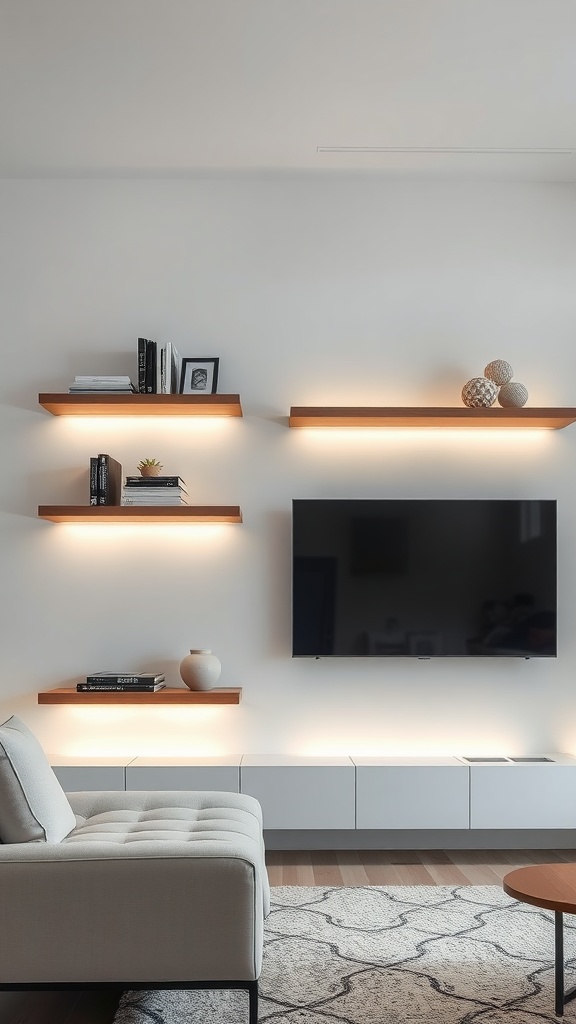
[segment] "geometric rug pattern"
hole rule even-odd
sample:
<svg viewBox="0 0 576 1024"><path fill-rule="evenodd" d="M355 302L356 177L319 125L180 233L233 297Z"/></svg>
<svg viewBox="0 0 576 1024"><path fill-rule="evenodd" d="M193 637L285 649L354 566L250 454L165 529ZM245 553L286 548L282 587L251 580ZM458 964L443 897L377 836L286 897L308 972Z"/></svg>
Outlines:
<svg viewBox="0 0 576 1024"><path fill-rule="evenodd" d="M260 980L259 1023L282 1024L530 1024L558 1021L554 1014L554 913L514 901L498 886L464 886L273 887L272 909L265 926L264 964ZM128 991L122 996L114 1024L247 1024L247 994L241 991ZM576 918L564 915L566 958L576 954ZM576 1021L576 1002L566 1006L565 1021ZM565 980L567 988L576 982L573 969L568 965Z"/></svg>

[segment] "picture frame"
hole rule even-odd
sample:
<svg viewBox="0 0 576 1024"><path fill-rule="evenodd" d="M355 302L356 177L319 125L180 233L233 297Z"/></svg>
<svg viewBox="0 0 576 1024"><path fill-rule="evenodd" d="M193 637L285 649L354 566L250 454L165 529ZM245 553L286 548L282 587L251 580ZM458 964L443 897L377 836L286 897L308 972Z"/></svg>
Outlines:
<svg viewBox="0 0 576 1024"><path fill-rule="evenodd" d="M191 357L182 359L181 366L180 386L179 390L181 394L216 394L217 388L219 361L219 357Z"/></svg>

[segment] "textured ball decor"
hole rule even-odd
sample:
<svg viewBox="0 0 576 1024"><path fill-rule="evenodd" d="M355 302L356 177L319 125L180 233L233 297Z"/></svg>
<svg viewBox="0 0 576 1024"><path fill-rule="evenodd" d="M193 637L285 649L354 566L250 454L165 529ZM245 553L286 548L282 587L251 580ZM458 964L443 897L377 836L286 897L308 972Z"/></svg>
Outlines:
<svg viewBox="0 0 576 1024"><path fill-rule="evenodd" d="M522 407L526 404L528 397L528 389L521 383L511 381L502 386L499 391L498 398L499 405L505 408L517 408Z"/></svg>
<svg viewBox="0 0 576 1024"><path fill-rule="evenodd" d="M492 381L500 387L511 381L513 374L513 368L506 360L498 359L488 363L484 370L484 376Z"/></svg>
<svg viewBox="0 0 576 1024"><path fill-rule="evenodd" d="M462 390L461 395L464 405L471 408L486 407L492 406L498 394L498 386L492 381L485 377L478 377L470 380L465 384Z"/></svg>

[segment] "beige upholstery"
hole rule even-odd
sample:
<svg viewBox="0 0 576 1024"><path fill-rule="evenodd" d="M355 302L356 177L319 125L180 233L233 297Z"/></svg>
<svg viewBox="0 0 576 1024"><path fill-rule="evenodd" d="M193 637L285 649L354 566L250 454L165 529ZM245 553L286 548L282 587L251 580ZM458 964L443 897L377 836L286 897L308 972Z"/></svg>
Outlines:
<svg viewBox="0 0 576 1024"><path fill-rule="evenodd" d="M269 909L269 892L264 860L261 811L258 802L249 796L215 792L112 792L67 794L76 818L75 830L60 843L21 843L0 846L0 900L2 933L10 939L2 944L0 983L111 982L256 981L261 969L263 920Z"/></svg>

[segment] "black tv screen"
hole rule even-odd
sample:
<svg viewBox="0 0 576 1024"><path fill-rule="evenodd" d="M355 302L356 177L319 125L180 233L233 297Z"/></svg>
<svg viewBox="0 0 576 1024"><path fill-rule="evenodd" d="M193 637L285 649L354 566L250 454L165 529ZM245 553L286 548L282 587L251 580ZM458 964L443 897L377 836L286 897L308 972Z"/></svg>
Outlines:
<svg viewBox="0 0 576 1024"><path fill-rule="evenodd" d="M472 656L555 657L557 652L557 547L556 500L456 500L320 499L293 501L292 651L293 657L401 657Z"/></svg>

